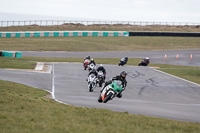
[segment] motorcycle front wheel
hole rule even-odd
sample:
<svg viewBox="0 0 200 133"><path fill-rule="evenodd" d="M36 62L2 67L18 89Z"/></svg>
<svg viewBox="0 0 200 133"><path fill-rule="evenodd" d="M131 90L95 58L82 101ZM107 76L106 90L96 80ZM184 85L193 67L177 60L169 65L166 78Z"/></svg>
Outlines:
<svg viewBox="0 0 200 133"><path fill-rule="evenodd" d="M104 102L102 101L102 97L100 96L99 96L98 101L100 103Z"/></svg>
<svg viewBox="0 0 200 133"><path fill-rule="evenodd" d="M92 84L90 84L89 89L90 93L91 92L93 91L92 87L93 89Z"/></svg>
<svg viewBox="0 0 200 133"><path fill-rule="evenodd" d="M109 100L110 100L113 94L111 93L109 93L104 100L103 103L105 103Z"/></svg>

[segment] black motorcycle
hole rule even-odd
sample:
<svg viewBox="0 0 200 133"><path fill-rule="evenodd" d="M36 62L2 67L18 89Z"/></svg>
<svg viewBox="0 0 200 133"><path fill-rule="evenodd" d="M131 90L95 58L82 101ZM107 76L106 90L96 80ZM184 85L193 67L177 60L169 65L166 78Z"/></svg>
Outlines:
<svg viewBox="0 0 200 133"><path fill-rule="evenodd" d="M141 61L142 62L137 65L139 66L148 66L148 65L150 62L148 57L147 57Z"/></svg>
<svg viewBox="0 0 200 133"><path fill-rule="evenodd" d="M105 76L103 72L101 71L99 71L97 77L98 80L97 81L99 85L99 87L102 87L102 85L105 81Z"/></svg>
<svg viewBox="0 0 200 133"><path fill-rule="evenodd" d="M121 58L121 59L118 65L120 66L121 65L122 66L126 64L127 64L128 60L128 57L124 57L126 58Z"/></svg>

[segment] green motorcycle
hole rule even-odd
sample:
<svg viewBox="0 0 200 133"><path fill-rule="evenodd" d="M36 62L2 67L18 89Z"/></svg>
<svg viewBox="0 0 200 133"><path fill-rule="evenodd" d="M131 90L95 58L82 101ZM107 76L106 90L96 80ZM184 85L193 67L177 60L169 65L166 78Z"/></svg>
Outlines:
<svg viewBox="0 0 200 133"><path fill-rule="evenodd" d="M110 100L111 100L115 97L121 92L122 92L122 82L119 80L114 80L113 82L105 87L101 93L98 99L98 102L103 103L101 102L105 103Z"/></svg>

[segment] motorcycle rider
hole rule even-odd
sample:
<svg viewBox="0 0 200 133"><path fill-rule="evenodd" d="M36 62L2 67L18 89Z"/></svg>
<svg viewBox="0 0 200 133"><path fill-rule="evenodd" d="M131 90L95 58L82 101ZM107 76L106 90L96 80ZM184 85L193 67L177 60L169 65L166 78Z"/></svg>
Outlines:
<svg viewBox="0 0 200 133"><path fill-rule="evenodd" d="M83 61L88 60L90 60L90 56L86 56Z"/></svg>
<svg viewBox="0 0 200 133"><path fill-rule="evenodd" d="M90 61L90 56L86 56L83 60L84 71L85 70L86 70L88 66L87 66Z"/></svg>
<svg viewBox="0 0 200 133"><path fill-rule="evenodd" d="M89 64L89 65L93 63L96 67L96 63L95 63L93 58L92 58Z"/></svg>
<svg viewBox="0 0 200 133"><path fill-rule="evenodd" d="M127 84L126 77L127 73L124 71L123 71L119 74L121 75L116 75L118 76L114 77L110 80L106 82L104 86L101 90L100 92L102 92L104 88L108 85L112 83L112 81L116 80L120 80L122 83L122 90L123 92L126 88ZM117 97L120 98L122 97L122 92L118 93Z"/></svg>
<svg viewBox="0 0 200 133"><path fill-rule="evenodd" d="M120 62L124 64L123 65L127 64L128 60L128 57L123 57L125 58L121 58ZM119 65L120 65L120 64L119 63Z"/></svg>
<svg viewBox="0 0 200 133"><path fill-rule="evenodd" d="M125 57L124 60L127 64L128 61L128 57Z"/></svg>
<svg viewBox="0 0 200 133"><path fill-rule="evenodd" d="M97 78L97 74L98 74L96 70L94 69L93 69L89 72L88 76L89 78L89 75L94 74Z"/></svg>
<svg viewBox="0 0 200 133"><path fill-rule="evenodd" d="M149 57L145 57L142 61L142 63L145 67L146 66L150 63L150 61Z"/></svg>
<svg viewBox="0 0 200 133"><path fill-rule="evenodd" d="M150 61L149 57L146 57L142 60L147 64L151 63L150 62Z"/></svg>
<svg viewBox="0 0 200 133"><path fill-rule="evenodd" d="M106 77L106 71L104 67L103 68L103 64L99 64L101 65L97 68L97 72L102 71L104 75L104 81Z"/></svg>

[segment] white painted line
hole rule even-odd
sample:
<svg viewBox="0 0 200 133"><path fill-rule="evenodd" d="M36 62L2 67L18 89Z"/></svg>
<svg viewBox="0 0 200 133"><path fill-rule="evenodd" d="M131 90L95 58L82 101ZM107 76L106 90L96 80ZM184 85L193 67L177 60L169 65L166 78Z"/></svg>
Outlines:
<svg viewBox="0 0 200 133"><path fill-rule="evenodd" d="M55 84L54 71L54 63L53 61L52 68L52 92L50 92L52 96L52 100L53 99L57 102L67 105L68 105L68 104L58 100L55 98Z"/></svg>
<svg viewBox="0 0 200 133"><path fill-rule="evenodd" d="M155 69L153 69L161 73L174 77L178 79L180 79L193 84L199 86L200 86L200 85L191 81L178 77L168 73Z"/></svg>
<svg viewBox="0 0 200 133"><path fill-rule="evenodd" d="M35 70L42 71L44 67L44 63L42 62L37 62L37 64L35 68Z"/></svg>
<svg viewBox="0 0 200 133"><path fill-rule="evenodd" d="M68 104L63 102L56 99L54 99L56 102L61 103L66 105L70 105ZM76 105L76 107L77 107L77 106Z"/></svg>
<svg viewBox="0 0 200 133"><path fill-rule="evenodd" d="M51 95L52 93L52 97L55 101L55 91L54 78L54 62L52 65L52 90Z"/></svg>

